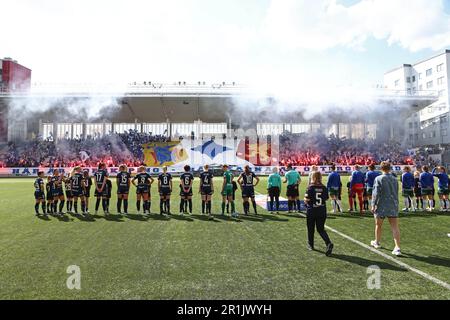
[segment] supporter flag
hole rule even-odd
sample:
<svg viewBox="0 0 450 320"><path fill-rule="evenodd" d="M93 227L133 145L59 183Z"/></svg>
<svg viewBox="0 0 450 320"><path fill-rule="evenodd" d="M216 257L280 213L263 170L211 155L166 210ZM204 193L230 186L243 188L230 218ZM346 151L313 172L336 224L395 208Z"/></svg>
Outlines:
<svg viewBox="0 0 450 320"><path fill-rule="evenodd" d="M239 144L237 149L236 156L253 164L254 165L270 165L278 162L278 145L274 144L270 139L259 139L258 137L257 141L250 141L249 139L245 139L241 140Z"/></svg>
<svg viewBox="0 0 450 320"><path fill-rule="evenodd" d="M143 144L142 146L144 157L144 162L147 166L152 167L171 166L186 160L188 158L188 154L179 141L174 141L172 142L159 142Z"/></svg>

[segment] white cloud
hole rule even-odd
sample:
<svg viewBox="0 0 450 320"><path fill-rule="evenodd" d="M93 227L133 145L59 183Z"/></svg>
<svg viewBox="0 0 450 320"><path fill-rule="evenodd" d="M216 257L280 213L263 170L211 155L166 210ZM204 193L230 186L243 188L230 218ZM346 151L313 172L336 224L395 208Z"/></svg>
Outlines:
<svg viewBox="0 0 450 320"><path fill-rule="evenodd" d="M270 38L275 42L295 48L302 48L318 50L326 49L338 46L345 46L361 48L367 38L385 39L390 44L397 44L412 51L431 48L437 50L450 45L450 15L445 13L442 1L416 0L363 0L351 6L347 7L334 0L272 0L267 15L265 28Z"/></svg>
<svg viewBox="0 0 450 320"><path fill-rule="evenodd" d="M347 8L334 0L235 0L221 1L199 0L77 0L15 0L2 3L1 12L12 12L16 14L4 14L0 20L1 37L0 54L10 56L31 67L34 81L79 82L149 80L156 81L219 81L223 80L243 82L262 81L306 83L320 82L323 87L323 79L342 80L344 71L352 72L352 61L336 63L337 59L325 49L344 46L362 51L368 38L384 39L391 44L397 44L412 51L428 48L436 50L450 44L450 19L443 9L441 1L413 0L363 0Z"/></svg>

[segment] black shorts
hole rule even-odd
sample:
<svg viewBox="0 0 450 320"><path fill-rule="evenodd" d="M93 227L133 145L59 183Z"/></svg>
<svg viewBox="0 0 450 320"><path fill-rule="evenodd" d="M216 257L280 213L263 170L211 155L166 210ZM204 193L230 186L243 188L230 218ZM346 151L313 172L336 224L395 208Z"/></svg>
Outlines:
<svg viewBox="0 0 450 320"><path fill-rule="evenodd" d="M53 193L51 192L47 192L47 193L46 197L47 201L53 201Z"/></svg>
<svg viewBox="0 0 450 320"><path fill-rule="evenodd" d="M298 185L296 184L292 185L288 185L287 187L286 196L289 197L299 197L299 194Z"/></svg>
<svg viewBox="0 0 450 320"><path fill-rule="evenodd" d="M96 187L95 189L95 193L93 194L97 197L107 197L108 195L108 188L105 184L105 186L101 192L98 191Z"/></svg>
<svg viewBox="0 0 450 320"><path fill-rule="evenodd" d="M89 198L90 196L90 187L89 189L85 189L84 194L84 196Z"/></svg>
<svg viewBox="0 0 450 320"><path fill-rule="evenodd" d="M56 188L58 189L54 189L52 192L53 196L56 197L64 196L64 193L62 188Z"/></svg>
<svg viewBox="0 0 450 320"><path fill-rule="evenodd" d="M129 194L129 187L127 186L118 186L117 194Z"/></svg>
<svg viewBox="0 0 450 320"><path fill-rule="evenodd" d="M193 195L193 192L191 187L187 192L183 190L185 189L181 187L180 190L180 196L183 197L188 197Z"/></svg>
<svg viewBox="0 0 450 320"><path fill-rule="evenodd" d="M136 190L136 193L139 194L148 194L150 193L150 189L149 186L138 186Z"/></svg>
<svg viewBox="0 0 450 320"><path fill-rule="evenodd" d="M38 200L45 200L45 196L44 192L40 191L35 191L34 194L35 199Z"/></svg>
<svg viewBox="0 0 450 320"><path fill-rule="evenodd" d="M160 196L169 196L171 195L171 191L169 187L161 187L159 191Z"/></svg>
<svg viewBox="0 0 450 320"><path fill-rule="evenodd" d="M66 190L66 198L72 198L73 197L72 190Z"/></svg>
<svg viewBox="0 0 450 320"><path fill-rule="evenodd" d="M414 193L415 197L420 197L422 196L422 192L421 188L414 188Z"/></svg>
<svg viewBox="0 0 450 320"><path fill-rule="evenodd" d="M279 197L280 195L280 191L279 187L271 187L268 189L269 195L269 197Z"/></svg>
<svg viewBox="0 0 450 320"><path fill-rule="evenodd" d="M84 196L84 194L83 190L79 190L75 189L76 190L72 190L73 197L79 197Z"/></svg>
<svg viewBox="0 0 450 320"><path fill-rule="evenodd" d="M204 195L212 195L213 193L212 194L212 190L211 186L202 186L201 190L201 194Z"/></svg>
<svg viewBox="0 0 450 320"><path fill-rule="evenodd" d="M252 186L243 186L242 189L242 196L243 198L254 197L255 195L254 191L254 187Z"/></svg>

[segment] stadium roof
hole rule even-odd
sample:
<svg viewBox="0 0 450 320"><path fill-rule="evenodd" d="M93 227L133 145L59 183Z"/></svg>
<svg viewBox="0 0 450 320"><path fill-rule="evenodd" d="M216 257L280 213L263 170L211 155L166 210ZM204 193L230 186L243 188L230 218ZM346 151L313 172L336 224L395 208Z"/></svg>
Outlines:
<svg viewBox="0 0 450 320"><path fill-rule="evenodd" d="M0 100L7 105L13 101L17 105L25 105L31 101L39 108L33 109L38 117L44 121L52 122L59 121L81 121L86 122L86 114L78 115L80 119L73 118L73 112L70 119L64 117L64 107L72 106L75 108L80 105L89 106L101 102L104 108L98 117L89 121L140 122L158 123L167 121L174 122L191 122L199 120L206 122L254 122L301 122L322 121L318 119L304 119L305 106L299 104L298 108L291 109L289 113L274 113L277 107L277 101L270 95L261 95L251 88L242 85L222 83L207 85L202 83L193 85L183 83L166 85L147 82L128 85L127 90L120 92L113 86L109 86L102 90L91 91L87 86L68 92L68 87L61 86L53 91L43 90L34 90L30 93L0 94ZM438 100L437 93L433 91L424 91L414 95L407 94L401 91L391 91L384 89L376 89L371 97L386 105L392 105L392 110L401 109L404 116L414 112ZM330 111L325 115L328 119L332 116L342 122L349 121L342 112ZM363 115L367 113L362 103L358 111ZM111 99L111 105L105 105L104 98ZM242 104L242 99L247 102Z"/></svg>

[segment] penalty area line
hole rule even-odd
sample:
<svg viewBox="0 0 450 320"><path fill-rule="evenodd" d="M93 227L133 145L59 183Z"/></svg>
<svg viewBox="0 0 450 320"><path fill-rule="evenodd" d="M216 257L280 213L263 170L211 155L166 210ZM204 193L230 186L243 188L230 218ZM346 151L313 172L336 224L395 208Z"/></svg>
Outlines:
<svg viewBox="0 0 450 320"><path fill-rule="evenodd" d="M411 266L391 256L372 247L341 232L329 226L325 225L325 228L338 235L366 249L374 253L379 255L388 260L404 268L405 269L415 273L432 282L449 290L450 290L450 284L446 283L446 282L434 277L431 275L418 269ZM306 219L306 215L302 213L299 214Z"/></svg>

